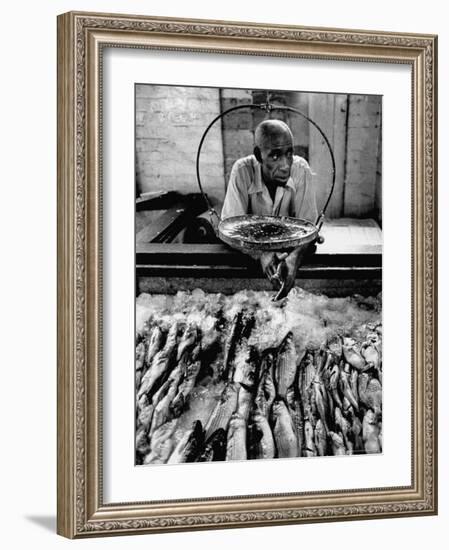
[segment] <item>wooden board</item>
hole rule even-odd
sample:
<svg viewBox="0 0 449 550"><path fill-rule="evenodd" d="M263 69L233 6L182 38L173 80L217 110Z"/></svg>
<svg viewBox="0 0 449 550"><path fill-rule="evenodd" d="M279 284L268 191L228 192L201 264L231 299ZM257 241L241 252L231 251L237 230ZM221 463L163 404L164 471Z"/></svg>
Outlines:
<svg viewBox="0 0 449 550"><path fill-rule="evenodd" d="M326 214L330 218L342 216L343 208L345 169L347 108L348 98L346 94L317 94L310 95L309 114L312 120L317 123L328 139L334 154L335 164L335 186ZM317 198L317 204L319 211L323 208L331 188L332 178L332 164L329 150L323 137L316 128L310 125L310 165L315 174L314 181Z"/></svg>
<svg viewBox="0 0 449 550"><path fill-rule="evenodd" d="M349 95L349 107L347 144L346 177L344 200L344 216L357 217L364 217L376 215L376 189L378 165L378 156L381 114L380 109L380 97L374 96Z"/></svg>
<svg viewBox="0 0 449 550"><path fill-rule="evenodd" d="M189 291L199 288L206 292L230 294L243 290L253 290L257 291L264 290L269 291L273 290L269 281L265 278L212 278L206 277L202 278L194 277L152 277L142 276L138 278L136 287L137 295L143 292L154 294L175 294L179 291ZM366 296L376 296L381 290L381 277L363 278L352 278L338 279L320 276L312 278L304 271L294 284L310 292L323 293L330 297L345 297L355 294Z"/></svg>
<svg viewBox="0 0 449 550"><path fill-rule="evenodd" d="M372 219L355 219L342 218L333 220L326 220L320 232L326 241L318 247L317 252L321 254L382 254L382 232L376 221Z"/></svg>

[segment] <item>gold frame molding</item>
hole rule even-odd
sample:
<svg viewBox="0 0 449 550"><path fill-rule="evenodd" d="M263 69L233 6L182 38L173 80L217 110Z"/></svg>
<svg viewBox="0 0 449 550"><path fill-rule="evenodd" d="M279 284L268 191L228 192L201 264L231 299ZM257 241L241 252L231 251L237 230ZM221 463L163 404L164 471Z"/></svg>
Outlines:
<svg viewBox="0 0 449 550"><path fill-rule="evenodd" d="M72 12L58 16L58 459L57 532L71 538L118 534L127 534L312 522L428 515L437 513L437 196L436 188L437 144L437 37L430 35L290 26L108 14ZM101 228L101 72L102 48L106 46L229 53L335 60L408 64L412 70L412 267L412 450L412 485L403 487L279 495L259 495L160 502L104 504L102 496L101 400L102 344L101 306L102 284Z"/></svg>

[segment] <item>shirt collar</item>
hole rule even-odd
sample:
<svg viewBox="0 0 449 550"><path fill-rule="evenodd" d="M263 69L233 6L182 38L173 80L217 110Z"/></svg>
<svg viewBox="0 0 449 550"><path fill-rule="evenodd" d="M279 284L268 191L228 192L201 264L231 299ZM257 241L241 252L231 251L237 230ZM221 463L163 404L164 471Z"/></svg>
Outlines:
<svg viewBox="0 0 449 550"><path fill-rule="evenodd" d="M254 179L248 189L248 194L262 193L264 188L266 188L265 184L263 183L260 163L259 163L254 155L252 155L253 166L254 170ZM293 191L295 190L293 181L291 176L290 176L284 188L290 187Z"/></svg>

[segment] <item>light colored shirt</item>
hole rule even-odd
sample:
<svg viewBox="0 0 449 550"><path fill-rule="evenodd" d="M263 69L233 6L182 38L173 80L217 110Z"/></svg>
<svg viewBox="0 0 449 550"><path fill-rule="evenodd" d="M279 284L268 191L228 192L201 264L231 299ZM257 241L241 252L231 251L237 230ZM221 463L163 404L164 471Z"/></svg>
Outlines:
<svg viewBox="0 0 449 550"><path fill-rule="evenodd" d="M313 187L311 170L306 160L296 155L293 158L290 175L285 187L278 186L273 200L262 178L261 165L253 154L236 161L233 166L221 214L222 219L234 216L250 214L261 215L291 216L307 220L315 223L318 216L315 194Z"/></svg>

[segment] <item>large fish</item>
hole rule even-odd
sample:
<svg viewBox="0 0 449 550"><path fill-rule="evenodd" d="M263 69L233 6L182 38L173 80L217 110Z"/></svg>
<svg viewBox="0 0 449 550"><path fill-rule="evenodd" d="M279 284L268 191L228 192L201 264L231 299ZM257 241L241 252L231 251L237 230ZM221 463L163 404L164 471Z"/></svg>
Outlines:
<svg viewBox="0 0 449 550"><path fill-rule="evenodd" d="M380 366L380 355L378 350L374 343L370 342L364 342L361 347L361 353L367 363L366 367L374 367L377 371Z"/></svg>
<svg viewBox="0 0 449 550"><path fill-rule="evenodd" d="M235 316L232 322L228 336L226 340L224 351L223 369L220 374L226 379L229 375L231 367L231 364L234 358L235 350L240 337L242 325L242 320L243 312L239 311Z"/></svg>
<svg viewBox="0 0 449 550"><path fill-rule="evenodd" d="M314 380L312 386L314 391L315 397L315 401L318 414L319 418L322 420L324 428L327 434L328 429L327 422L329 407L327 399L327 395L325 387L320 375L317 373Z"/></svg>
<svg viewBox="0 0 449 550"><path fill-rule="evenodd" d="M341 434L343 437L344 444L348 454L353 454L354 447L351 426L347 419L343 415L340 409L337 407L335 410L335 426L340 429Z"/></svg>
<svg viewBox="0 0 449 550"><path fill-rule="evenodd" d="M344 397L343 395L342 406L341 410L345 418L346 418L351 421L355 414L355 412L354 408L345 395Z"/></svg>
<svg viewBox="0 0 449 550"><path fill-rule="evenodd" d="M357 400L352 391L350 381L350 368L347 363L344 368L340 372L340 377L339 381L341 393L346 397L354 409L358 411L359 408Z"/></svg>
<svg viewBox="0 0 449 550"><path fill-rule="evenodd" d="M180 361L182 355L192 349L196 342L198 337L198 327L193 323L189 323L186 327L178 345L177 356L177 361Z"/></svg>
<svg viewBox="0 0 449 550"><path fill-rule="evenodd" d="M174 444L171 439L166 439L168 440L163 441L149 453L144 459L143 464L165 464L168 460L173 449Z"/></svg>
<svg viewBox="0 0 449 550"><path fill-rule="evenodd" d="M326 391L327 396L327 400L329 408L329 417L332 419L334 417L334 413L335 405L331 392L328 388Z"/></svg>
<svg viewBox="0 0 449 550"><path fill-rule="evenodd" d="M261 372L255 398L255 404L256 406L266 418L269 418L271 407L276 395L276 389L274 384L272 375L274 362L274 354L271 350L265 353L261 363Z"/></svg>
<svg viewBox="0 0 449 550"><path fill-rule="evenodd" d="M314 434L314 441L318 456L327 456L327 432L321 419L319 419L315 427Z"/></svg>
<svg viewBox="0 0 449 550"><path fill-rule="evenodd" d="M311 385L315 377L317 369L314 361L314 355L312 351L310 351L305 354L304 358L306 359L304 373L304 388L307 390Z"/></svg>
<svg viewBox="0 0 449 550"><path fill-rule="evenodd" d="M364 448L362 433L362 424L360 420L357 416L354 416L352 420L352 435L354 442L354 451L358 453L363 452Z"/></svg>
<svg viewBox="0 0 449 550"><path fill-rule="evenodd" d="M244 418L245 422L247 422L249 417L253 401L253 395L249 388L242 384L238 391L238 396L237 413Z"/></svg>
<svg viewBox="0 0 449 550"><path fill-rule="evenodd" d="M168 377L165 381L153 395L152 400L152 404L155 409L162 399L164 399L168 392L171 390L171 401L173 398L173 384L179 386L180 381L185 368L184 357L173 369L170 373Z"/></svg>
<svg viewBox="0 0 449 550"><path fill-rule="evenodd" d="M302 456L302 449L304 438L304 422L300 399L299 395L294 387L290 387L287 393L286 399L288 408L294 427L298 443L298 456Z"/></svg>
<svg viewBox="0 0 449 550"><path fill-rule="evenodd" d="M344 443L344 439L342 435L341 434L330 431L329 434L331 439L333 454L336 455L346 455L346 449Z"/></svg>
<svg viewBox="0 0 449 550"><path fill-rule="evenodd" d="M234 366L233 381L236 383L242 384L249 388L253 388L256 383L258 360L258 353L254 346L248 346L246 340L242 345L238 347L235 357Z"/></svg>
<svg viewBox="0 0 449 550"><path fill-rule="evenodd" d="M293 335L291 331L286 335L279 348L276 364L275 373L275 379L277 390L278 397L285 398L288 388L294 383L297 367L297 355L293 340Z"/></svg>
<svg viewBox="0 0 449 550"><path fill-rule="evenodd" d="M334 334L334 335L329 336L327 340L327 346L334 359L337 361L340 361L342 354L343 349L342 348L342 341L339 335L338 334Z"/></svg>
<svg viewBox="0 0 449 550"><path fill-rule="evenodd" d="M173 416L170 407L173 399L177 392L180 379L181 378L182 368L181 364L178 364L170 375L167 381L168 387L165 395L157 404L154 409L151 426L150 435L159 427L169 420Z"/></svg>
<svg viewBox="0 0 449 550"><path fill-rule="evenodd" d="M177 419L172 419L161 426L154 431L151 440L151 450L156 449L159 444L168 439L172 438L177 424Z"/></svg>
<svg viewBox="0 0 449 550"><path fill-rule="evenodd" d="M150 444L147 435L147 429L141 425L137 430L136 433L135 443L136 447L136 451L142 455L146 455L150 449Z"/></svg>
<svg viewBox="0 0 449 550"><path fill-rule="evenodd" d="M312 457L317 456L317 450L315 444L314 429L310 420L306 419L304 423L304 450L303 454L307 457Z"/></svg>
<svg viewBox="0 0 449 550"><path fill-rule="evenodd" d="M266 417L261 411L256 408L252 415L250 429L250 443L249 448L250 458L259 459L270 459L275 457L275 445L272 432Z"/></svg>
<svg viewBox="0 0 449 550"><path fill-rule="evenodd" d="M154 409L153 405L147 401L145 405L141 405L138 410L137 422L138 426L142 426L148 431L151 424Z"/></svg>
<svg viewBox="0 0 449 550"><path fill-rule="evenodd" d="M373 410L377 418L381 418L382 406L382 387L380 381L376 378L372 378L366 373L362 373L367 376L362 376L362 382L359 386L359 390L360 398L361 402L368 408Z"/></svg>
<svg viewBox="0 0 449 550"><path fill-rule="evenodd" d="M145 464L165 464L170 456L174 446L173 434L176 427L176 420L170 420L170 421L159 427L153 434L151 438L151 451L145 458L143 462Z"/></svg>
<svg viewBox="0 0 449 550"><path fill-rule="evenodd" d="M220 428L226 430L231 417L236 410L238 402L238 386L232 382L227 384L206 425L205 432L206 439L208 439L214 432Z"/></svg>
<svg viewBox="0 0 449 550"><path fill-rule="evenodd" d="M329 380L329 387L332 398L335 405L341 408L343 405L339 393L338 389L340 384L340 367L336 362L332 367Z"/></svg>
<svg viewBox="0 0 449 550"><path fill-rule="evenodd" d="M163 345L164 334L162 330L159 325L154 325L151 332L151 335L148 340L145 359L146 366L147 370L151 365L153 359L157 352L160 351Z"/></svg>
<svg viewBox="0 0 449 550"><path fill-rule="evenodd" d="M226 451L226 461L237 460L247 460L246 437L246 421L237 413L234 412L229 422Z"/></svg>
<svg viewBox="0 0 449 550"><path fill-rule="evenodd" d="M272 405L272 418L273 434L276 446L278 458L294 457L298 456L298 440L296 435L294 426L286 405L284 401L277 398Z"/></svg>
<svg viewBox="0 0 449 550"><path fill-rule="evenodd" d="M145 345L144 341L141 341L136 347L136 370L139 370L143 368L145 357Z"/></svg>
<svg viewBox="0 0 449 550"><path fill-rule="evenodd" d="M164 398L167 393L170 386L170 383L167 379L152 396L151 401L154 408L155 408L160 401ZM148 393L143 395L148 397Z"/></svg>
<svg viewBox="0 0 449 550"><path fill-rule="evenodd" d="M358 391L358 372L356 369L352 369L349 380L352 393L358 403L359 400Z"/></svg>
<svg viewBox="0 0 449 550"><path fill-rule="evenodd" d="M194 386L199 373L201 369L201 362L199 358L199 353L200 349L198 345L192 352L192 356L189 360L185 359L185 363L183 369L182 376L177 393L171 405L172 412L175 416L179 416L184 408L188 398Z"/></svg>
<svg viewBox="0 0 449 550"><path fill-rule="evenodd" d="M136 377L136 387L138 387L142 378L143 374L145 358L145 345L142 340L136 347L135 365Z"/></svg>
<svg viewBox="0 0 449 550"><path fill-rule="evenodd" d="M201 452L204 444L204 432L201 423L198 419L192 425L191 429L187 430L176 446L168 461L171 464L193 462L197 459Z"/></svg>
<svg viewBox="0 0 449 550"><path fill-rule="evenodd" d="M343 345L343 354L345 361L355 368L360 371L364 370L366 366L365 360L357 348L355 343L353 339L349 338L345 338Z"/></svg>
<svg viewBox="0 0 449 550"><path fill-rule="evenodd" d="M363 419L362 426L362 435L364 444L364 448L366 453L377 453L381 452L381 446L379 436L380 431L376 420L376 416L374 412L370 409L368 409L365 414Z"/></svg>
<svg viewBox="0 0 449 550"><path fill-rule="evenodd" d="M241 335L240 339L248 339L250 336L253 329L255 325L255 317L253 312L248 310L243 310L242 319L241 331Z"/></svg>
<svg viewBox="0 0 449 550"><path fill-rule="evenodd" d="M313 361L313 354L307 350L299 366L298 373L298 389L301 396L302 401L305 401L307 398L308 391L314 378L316 374L316 368Z"/></svg>
<svg viewBox="0 0 449 550"><path fill-rule="evenodd" d="M150 394L155 384L160 378L164 378L168 375L176 356L176 347L178 327L176 321L170 328L164 348L158 352L154 357L151 365L141 380L141 385L137 395L139 399L144 394Z"/></svg>
<svg viewBox="0 0 449 550"><path fill-rule="evenodd" d="M247 311L239 311L235 316L232 322L228 336L226 340L224 352L223 366L221 371L219 374L225 379L232 379L234 372L234 364L235 354L238 343L245 339L247 339L250 335L255 323L255 318L253 314Z"/></svg>
<svg viewBox="0 0 449 550"><path fill-rule="evenodd" d="M301 399L303 411L304 420L309 421L314 428L317 419L315 417L316 410L315 397L313 389L310 386L309 389L301 395Z"/></svg>
<svg viewBox="0 0 449 550"><path fill-rule="evenodd" d="M201 454L197 460L199 462L222 461L226 459L226 445L227 439L226 430L220 428L214 432L205 443L204 449Z"/></svg>

